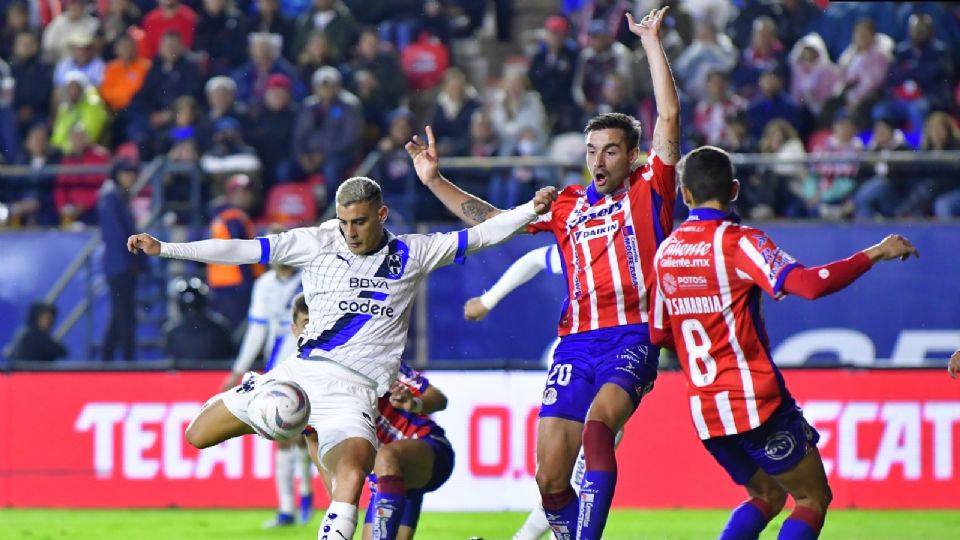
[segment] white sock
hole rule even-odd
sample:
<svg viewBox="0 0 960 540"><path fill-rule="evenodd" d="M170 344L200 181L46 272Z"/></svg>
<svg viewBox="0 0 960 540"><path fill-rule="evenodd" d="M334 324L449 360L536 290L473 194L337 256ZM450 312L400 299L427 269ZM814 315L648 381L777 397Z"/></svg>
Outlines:
<svg viewBox="0 0 960 540"><path fill-rule="evenodd" d="M332 501L327 510L318 532L318 540L352 540L356 529L358 511L357 506L349 503L343 502Z"/></svg>
<svg viewBox="0 0 960 540"><path fill-rule="evenodd" d="M536 508L531 512L525 522L513 537L513 540L538 540L551 529L545 515L543 508L538 504Z"/></svg>
<svg viewBox="0 0 960 540"><path fill-rule="evenodd" d="M312 485L313 465L307 448L303 446L295 446L294 449L296 455L295 460L298 466L300 478L300 482L299 491L301 496L307 496L313 493Z"/></svg>
<svg viewBox="0 0 960 540"><path fill-rule="evenodd" d="M293 514L295 508L293 479L294 473L294 463L296 456L292 448L282 449L278 447L275 452L275 479L280 513Z"/></svg>

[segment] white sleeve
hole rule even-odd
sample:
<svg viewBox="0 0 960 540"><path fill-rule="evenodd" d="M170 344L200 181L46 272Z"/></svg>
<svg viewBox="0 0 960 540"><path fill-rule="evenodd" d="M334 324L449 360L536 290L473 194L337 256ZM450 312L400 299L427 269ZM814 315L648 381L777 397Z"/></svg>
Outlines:
<svg viewBox="0 0 960 540"><path fill-rule="evenodd" d="M235 373L243 373L249 370L253 363L263 350L263 346L268 334L269 324L263 324L255 322L251 320L244 335L239 352L231 370Z"/></svg>
<svg viewBox="0 0 960 540"><path fill-rule="evenodd" d="M250 264L261 262L262 252L262 242L257 240L228 239L230 240L212 239L185 243L169 243L161 242L160 251L160 257L189 260L206 263L231 265Z"/></svg>
<svg viewBox="0 0 960 540"><path fill-rule="evenodd" d="M552 246L545 246L528 252L514 262L504 273L493 286L480 297L480 301L488 310L492 309L507 295L515 289L529 280L538 273L548 267L548 263Z"/></svg>
<svg viewBox="0 0 960 540"><path fill-rule="evenodd" d="M295 267L301 267L307 264L316 256L316 252L313 248L321 243L322 235L329 234L331 227L322 227L299 228L290 230L286 232L257 238L263 245L264 253L260 262L264 264L277 263Z"/></svg>
<svg viewBox="0 0 960 540"><path fill-rule="evenodd" d="M500 214L471 228L449 233L426 235L411 235L410 240L417 242L410 245L413 255L427 271L455 262L462 263L466 254L474 252L501 243L521 231L538 216L533 209L533 201Z"/></svg>

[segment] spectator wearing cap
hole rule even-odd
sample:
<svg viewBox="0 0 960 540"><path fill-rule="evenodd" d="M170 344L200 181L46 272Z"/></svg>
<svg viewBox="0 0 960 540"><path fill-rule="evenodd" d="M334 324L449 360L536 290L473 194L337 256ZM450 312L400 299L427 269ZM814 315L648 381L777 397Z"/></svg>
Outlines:
<svg viewBox="0 0 960 540"><path fill-rule="evenodd" d="M127 108L143 84L151 65L151 61L140 56L135 42L129 35L121 35L116 41L114 47L115 59L106 66L100 92L104 100L113 112L118 112Z"/></svg>
<svg viewBox="0 0 960 540"><path fill-rule="evenodd" d="M44 57L51 62L56 62L69 55L69 47L67 42L73 35L80 33L93 36L99 26L99 21L87 12L87 0L64 0L65 10L54 18L43 30L42 49Z"/></svg>
<svg viewBox="0 0 960 540"><path fill-rule="evenodd" d="M601 98L604 82L610 73L619 73L630 85L629 91L632 96L633 68L633 57L631 51L623 44L615 41L609 32L605 22L601 20L595 20L588 24L587 32L589 36L588 45L579 53L572 89L574 100L586 115L594 115Z"/></svg>
<svg viewBox="0 0 960 540"><path fill-rule="evenodd" d="M310 35L316 31L322 31L328 36L338 53L344 55L352 49L357 39L358 31L358 26L347 7L338 0L313 0L311 9L298 17L296 22L294 50L299 54L303 49ZM342 63L343 55L337 61Z"/></svg>
<svg viewBox="0 0 960 540"><path fill-rule="evenodd" d="M267 79L263 106L254 110L248 125L248 139L263 163L263 180L266 189L280 182L287 182L293 179L293 166L291 149L293 145L293 129L299 114L299 107L291 98L292 85L290 79L282 74L273 74Z"/></svg>
<svg viewBox="0 0 960 540"><path fill-rule="evenodd" d="M306 89L297 78L296 71L292 64L281 56L282 36L274 34L254 33L248 35L249 51L249 60L240 68L233 73L232 77L236 83L236 97L238 101L252 107L262 103L266 82L269 76L277 73L285 75L292 83L292 91L295 99L299 101L306 95Z"/></svg>
<svg viewBox="0 0 960 540"><path fill-rule="evenodd" d="M29 309L26 326L23 331L14 338L14 343L10 359L16 361L54 361L68 355L68 351L52 334L57 315L57 309L55 305L40 301L32 303Z"/></svg>
<svg viewBox="0 0 960 540"><path fill-rule="evenodd" d="M17 83L14 88L13 102L21 137L26 135L27 128L39 121L46 121L49 115L53 92L52 79L52 67L40 57L38 38L31 32L21 32L16 36L11 64L11 74Z"/></svg>
<svg viewBox="0 0 960 540"><path fill-rule="evenodd" d="M344 179L344 173L356 160L360 147L364 119L359 100L356 96L343 90L341 75L336 69L328 66L318 69L313 78L314 94L305 101L294 130L293 148L300 175L305 176L321 173L324 177L328 191L332 193Z"/></svg>
<svg viewBox="0 0 960 540"><path fill-rule="evenodd" d="M390 110L396 109L407 91L407 82L396 54L382 43L377 29L370 27L361 31L356 50L356 55L350 67L354 72L364 70L371 72L379 83L384 100L384 105Z"/></svg>
<svg viewBox="0 0 960 540"><path fill-rule="evenodd" d="M103 81L105 66L103 59L96 52L93 42L93 35L80 32L69 37L66 42L70 51L69 55L61 59L56 65L53 76L54 87L58 89L64 85L66 74L73 71L82 72L93 86L99 87Z"/></svg>
<svg viewBox="0 0 960 540"><path fill-rule="evenodd" d="M224 360L232 357L235 351L230 332L231 322L216 312L211 313L208 309L208 297L211 289L197 277L187 279L178 277L170 286L171 293L176 296L179 317L169 321L163 327L166 353L173 359L179 361L193 361Z"/></svg>
<svg viewBox="0 0 960 540"><path fill-rule="evenodd" d="M122 359L129 362L134 360L136 343L136 276L147 265L144 256L130 253L126 248L126 240L136 232L134 220L130 205L130 191L138 178L139 166L133 160L123 159L113 165L110 177L101 188L97 205L97 214L104 246L103 269L109 287L110 315L106 331L101 343L102 360L112 362L116 349L120 350Z"/></svg>
<svg viewBox="0 0 960 540"><path fill-rule="evenodd" d="M260 172L261 164L253 148L243 140L243 129L241 123L233 117L221 117L213 126L211 145L203 155L200 162L202 168L207 174L218 175L240 172L254 174Z"/></svg>
<svg viewBox="0 0 960 540"><path fill-rule="evenodd" d="M831 154L848 160L813 165L804 183L804 197L810 216L831 219L847 217L853 213L853 205L851 198L856 185L856 179L859 167L859 156L863 149L862 141L856 136L856 127L848 112L843 108L836 112L831 135L820 142L814 144L810 149L812 153L817 152Z"/></svg>
<svg viewBox="0 0 960 540"><path fill-rule="evenodd" d="M99 190L107 176L107 171L111 158L109 151L105 148L94 143L88 134L86 127L81 123L75 123L69 130L68 150L61 164L65 166L78 165L92 165L103 166L105 172L84 172L80 173L68 172L59 174L55 180L54 201L62 225L69 225L75 221L89 225L96 224L96 208Z"/></svg>
<svg viewBox="0 0 960 540"><path fill-rule="evenodd" d="M909 118L911 130L918 131L922 128L927 113L932 110L946 110L951 108L952 89L955 80L954 59L944 43L937 39L931 15L924 13L915 13L909 17L909 39L898 44L895 50L893 64L887 75L887 85L892 88L894 102L905 111Z"/></svg>
<svg viewBox="0 0 960 540"><path fill-rule="evenodd" d="M569 23L561 16L555 15L547 18L545 25L545 34L530 62L528 73L532 88L538 92L548 114L551 131L555 133L579 130L582 126L578 125L579 114L572 92L574 73L578 55L577 43L568 37Z"/></svg>
<svg viewBox="0 0 960 540"><path fill-rule="evenodd" d="M502 83L502 87L494 92L491 98L490 117L502 145L500 151L502 155L512 155L516 150L521 131L532 129L537 135L538 144L543 145L546 140L546 129L547 121L545 109L538 93L530 89L526 74L521 71L511 71L506 74Z"/></svg>
<svg viewBox="0 0 960 540"><path fill-rule="evenodd" d="M840 56L837 63L841 73L846 107L857 121L869 115L869 110L882 92L891 60L894 43L889 36L876 32L872 19L864 18L857 22L853 32L852 42ZM858 122L861 126L867 122Z"/></svg>
<svg viewBox="0 0 960 540"><path fill-rule="evenodd" d="M109 119L106 107L96 88L91 85L83 73L76 71L66 73L64 87L59 97L59 102L53 123L51 143L58 148L65 152L70 152L71 131L78 125L84 130L89 140L95 141L99 139Z"/></svg>
<svg viewBox="0 0 960 540"><path fill-rule="evenodd" d="M741 58L732 76L735 92L751 100L758 92L759 79L762 73L777 70L782 72L786 69L785 54L784 48L778 36L776 23L771 17L761 16L753 21L750 46L743 50Z"/></svg>
<svg viewBox="0 0 960 540"><path fill-rule="evenodd" d="M759 139L767 122L774 118L782 118L789 122L803 137L806 132L806 125L800 108L784 90L783 75L778 69L772 68L766 71L760 76L759 83L760 92L754 99L747 110L748 115L755 139Z"/></svg>
<svg viewBox="0 0 960 540"><path fill-rule="evenodd" d="M234 0L204 0L198 12L198 20L195 32L194 48L199 54L201 58L200 62L206 66L206 73L212 75L228 74L242 65L246 59L246 54L244 38L249 31L249 22L245 14L235 7Z"/></svg>
<svg viewBox="0 0 960 540"><path fill-rule="evenodd" d="M222 265L208 264L207 269L207 280L212 291L212 309L227 318L233 328L240 327L246 318L253 283L264 271L263 265ZM254 186L250 177L245 174L235 174L226 181L225 195L213 212L214 217L210 227L210 237L214 239L253 239L257 234L249 213L255 203Z"/></svg>
<svg viewBox="0 0 960 540"><path fill-rule="evenodd" d="M187 49L192 48L197 21L197 14L188 6L181 4L180 0L157 0L157 7L146 14L143 20L143 27L144 35L141 44L143 56L152 60L160 51L162 41L169 32L174 32L178 34Z"/></svg>
<svg viewBox="0 0 960 540"><path fill-rule="evenodd" d="M728 36L718 32L714 21L707 18L703 18L696 22L696 32L694 40L672 64L673 71L688 97L695 100L702 99L706 96L709 76L713 73L718 71L728 73L732 71L736 65L738 57L738 51Z"/></svg>
<svg viewBox="0 0 960 540"><path fill-rule="evenodd" d="M186 57L182 38L179 33L171 31L164 35L160 43L160 49L153 61L140 90L135 96L131 107L134 114L128 134L129 138L139 143L149 140L151 133L164 132L172 123L172 115L171 106L178 97L185 96L199 97L200 93L201 78L195 64Z"/></svg>
<svg viewBox="0 0 960 540"><path fill-rule="evenodd" d="M862 163L858 174L861 184L853 197L856 218L869 219L875 217L894 217L897 203L905 198L910 190L913 171L911 164L900 162L888 162L882 159ZM867 151L880 153L881 157L890 152L912 150L899 127L901 122L891 107L878 107L873 115L873 125L870 142L867 146Z"/></svg>
<svg viewBox="0 0 960 540"><path fill-rule="evenodd" d="M248 26L251 32L275 34L280 35L282 39L282 54L289 62L294 62L297 56L294 50L294 26L292 20L281 8L280 0L257 0L256 4L257 8ZM298 0L307 4L309 0Z"/></svg>
<svg viewBox="0 0 960 540"><path fill-rule="evenodd" d="M470 126L471 118L475 112L481 108L481 104L478 100L476 90L468 84L465 73L456 68L446 70L441 91L437 96L436 105L430 123L437 139L438 149L441 155L467 155L470 147Z"/></svg>

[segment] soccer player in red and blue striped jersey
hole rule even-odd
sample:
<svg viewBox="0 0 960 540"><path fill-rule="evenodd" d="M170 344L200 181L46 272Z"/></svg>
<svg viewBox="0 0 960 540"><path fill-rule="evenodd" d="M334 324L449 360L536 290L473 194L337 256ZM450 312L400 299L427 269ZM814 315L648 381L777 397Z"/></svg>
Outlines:
<svg viewBox="0 0 960 540"><path fill-rule="evenodd" d="M818 537L831 496L820 455L817 450L818 433L805 421L772 358L761 310L762 293L779 299L787 293L813 300L846 287L880 261L920 256L908 240L893 234L879 243L846 259L807 269L776 245L762 230L742 225L730 207L739 190L730 159L725 151L709 146L692 151L680 165L683 200L691 208L690 217L661 244L655 259L655 280L651 295L651 336L654 342L675 349L686 378L691 416L703 444L737 484L745 486L751 498L735 509L720 536L720 540L754 540L784 505L788 493L797 504L779 532L779 540L812 540Z"/></svg>
<svg viewBox="0 0 960 540"><path fill-rule="evenodd" d="M600 114L586 125L586 163L593 177L589 187L572 186L562 190L550 212L527 228L529 232L552 232L561 251L568 292L559 327L560 338L543 393L537 439L537 481L546 516L557 540L598 540L602 535L616 483L617 469L613 436L626 423L656 378L659 350L650 344L647 323L647 292L653 283L652 262L658 244L671 231L675 197L674 165L679 159L679 98L660 40L660 28L668 8L653 10L638 23L627 13L630 30L639 36L648 60L658 113L650 156L645 164L639 164L640 125L632 116L616 113ZM415 138L407 146L421 181L453 212L469 223L481 222L503 212L454 186L439 174L433 132L427 127L427 145ZM569 482L582 441L586 464L579 496Z"/></svg>

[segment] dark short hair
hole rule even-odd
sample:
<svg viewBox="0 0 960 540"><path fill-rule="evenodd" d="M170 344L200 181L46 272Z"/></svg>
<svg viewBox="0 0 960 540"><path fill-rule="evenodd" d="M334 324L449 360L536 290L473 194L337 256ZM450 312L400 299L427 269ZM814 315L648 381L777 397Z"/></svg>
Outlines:
<svg viewBox="0 0 960 540"><path fill-rule="evenodd" d="M300 292L294 299L292 303L293 309L291 315L291 320L296 324L296 318L298 314L303 314L309 316L309 311L306 302L304 294Z"/></svg>
<svg viewBox="0 0 960 540"><path fill-rule="evenodd" d="M733 187L734 169L729 153L715 146L701 146L685 156L679 165L681 185L689 190L696 204L700 204L711 201L729 202Z"/></svg>
<svg viewBox="0 0 960 540"><path fill-rule="evenodd" d="M639 121L632 116L621 113L605 113L594 117L589 120L584 130L585 135L595 131L607 129L621 129L626 137L627 151L638 147L641 131L641 126Z"/></svg>

